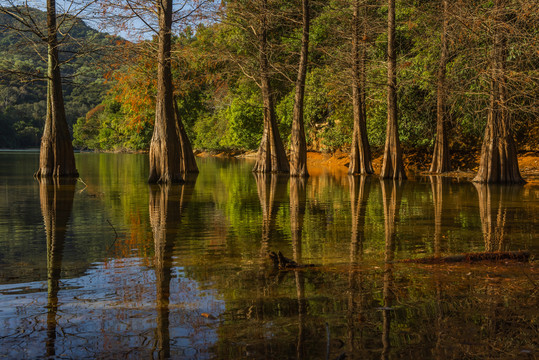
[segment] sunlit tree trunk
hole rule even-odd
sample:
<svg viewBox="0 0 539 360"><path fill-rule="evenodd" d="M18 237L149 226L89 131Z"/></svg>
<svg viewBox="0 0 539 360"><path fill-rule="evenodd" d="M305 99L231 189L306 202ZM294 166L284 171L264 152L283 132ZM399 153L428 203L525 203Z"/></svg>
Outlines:
<svg viewBox="0 0 539 360"><path fill-rule="evenodd" d="M512 134L509 116L506 107L507 94L505 74L506 42L503 23L505 17L504 12L505 0L496 0L494 12L493 46L491 58L491 84L490 105L481 153L479 169L473 181L483 183L492 183L515 184L525 182L520 173L518 163L516 146Z"/></svg>
<svg viewBox="0 0 539 360"><path fill-rule="evenodd" d="M308 176L307 165L307 150L304 125L304 102L305 82L307 70L309 39L309 27L310 23L309 4L309 0L302 0L303 18L303 25L302 42L298 74L296 82L294 107L293 112L293 120L291 134L291 148L290 171L290 176Z"/></svg>
<svg viewBox="0 0 539 360"><path fill-rule="evenodd" d="M39 187L41 210L44 222L47 241L47 329L46 352L47 358L55 356L55 349L58 305L58 294L60 287L60 279L62 267L62 262L67 225L71 214L75 189L76 180L74 178L68 179L50 179L44 178L39 180Z"/></svg>
<svg viewBox="0 0 539 360"><path fill-rule="evenodd" d="M267 29L268 11L267 0L263 0L263 17L261 25L261 29L258 30L260 73L261 88L263 103L264 129L253 172L268 173L289 173L290 169L283 144L279 134L270 79L270 71L268 59Z"/></svg>
<svg viewBox="0 0 539 360"><path fill-rule="evenodd" d="M173 0L163 0L157 3L158 9L159 32L158 37L159 44L158 49L158 65L156 110L154 130L150 144L149 156L150 166L149 183L175 183L183 181L181 173L181 149L180 140L178 136L178 127L174 109L173 98L173 89L171 67L171 32L172 20Z"/></svg>
<svg viewBox="0 0 539 360"><path fill-rule="evenodd" d="M41 140L39 168L35 174L36 177L78 177L78 172L76 168L71 138L68 127L65 112L59 61L57 34L56 9L56 4L55 0L47 0L47 29L48 33L47 38L48 53L47 88L47 112L45 121L44 132Z"/></svg>
<svg viewBox="0 0 539 360"><path fill-rule="evenodd" d="M354 124L350 157L349 174L372 174L373 170L371 160L371 153L367 135L366 120L365 93L366 59L366 44L359 45L361 41L360 26L360 18L359 13L360 7L359 0L354 0L352 43L352 55L353 63L352 68L353 76L352 95ZM363 27L363 36L366 37L366 24ZM364 23L367 20L363 19Z"/></svg>
<svg viewBox="0 0 539 360"><path fill-rule="evenodd" d="M177 135L180 141L181 157L181 172L185 174L193 173L197 173L199 172L194 153L193 152L191 143L187 135L187 133L179 115L176 101L174 101L175 114L176 118L176 127Z"/></svg>
<svg viewBox="0 0 539 360"><path fill-rule="evenodd" d="M437 78L437 126L435 144L430 172L437 173L441 173L451 171L451 167L447 134L447 118L445 106L446 98L446 68L448 57L448 43L447 39L448 23L448 0L442 0L443 5L441 39L441 50Z"/></svg>
<svg viewBox="0 0 539 360"><path fill-rule="evenodd" d="M399 137L398 132L397 103L397 98L396 85L397 80L396 75L396 55L395 32L395 0L389 0L388 4L388 93L387 97L388 107L388 117L386 131L386 136L383 162L380 176L384 179L406 179L406 176L403 163Z"/></svg>

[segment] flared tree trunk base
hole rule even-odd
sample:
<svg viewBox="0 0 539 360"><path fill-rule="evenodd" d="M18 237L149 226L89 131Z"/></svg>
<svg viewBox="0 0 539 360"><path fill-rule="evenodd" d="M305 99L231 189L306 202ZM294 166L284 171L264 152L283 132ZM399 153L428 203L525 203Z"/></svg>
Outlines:
<svg viewBox="0 0 539 360"><path fill-rule="evenodd" d="M46 139L42 139L40 150L40 163L39 168L33 176L37 178L78 178L79 174L76 168L72 144L67 141L54 141Z"/></svg>

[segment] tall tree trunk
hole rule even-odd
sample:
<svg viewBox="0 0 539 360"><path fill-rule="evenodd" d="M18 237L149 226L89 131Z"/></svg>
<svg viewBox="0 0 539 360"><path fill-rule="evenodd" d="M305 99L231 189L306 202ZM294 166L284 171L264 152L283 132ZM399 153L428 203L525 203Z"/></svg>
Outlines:
<svg viewBox="0 0 539 360"><path fill-rule="evenodd" d="M481 183L493 183L516 184L525 182L520 173L518 163L516 147L513 138L508 114L505 107L506 95L505 72L506 43L503 26L500 26L504 19L504 0L496 0L494 14L495 22L493 46L491 60L492 71L490 105L485 133L482 146L479 169L473 181Z"/></svg>
<svg viewBox="0 0 539 360"><path fill-rule="evenodd" d="M259 54L261 85L261 89L263 101L264 117L264 129L253 172L268 173L290 173L289 164L283 144L279 134L275 112L272 92L270 80L270 74L268 58L267 29L267 15L268 11L267 6L267 0L263 0L263 10L264 12L259 36Z"/></svg>
<svg viewBox="0 0 539 360"><path fill-rule="evenodd" d="M185 174L194 173L198 173L199 171L189 138L181 120L177 106L177 102L174 100L174 105L176 120L176 129L178 137L180 141L181 159L181 172Z"/></svg>
<svg viewBox="0 0 539 360"><path fill-rule="evenodd" d="M76 168L71 138L66 120L59 62L57 34L56 11L56 4L55 0L47 0L47 28L48 32L47 43L48 48L47 93L47 111L43 135L41 140L39 168L35 174L36 177L78 177L78 172Z"/></svg>
<svg viewBox="0 0 539 360"><path fill-rule="evenodd" d="M371 153L367 135L366 122L365 91L364 86L365 86L366 70L366 45L364 41L360 47L360 33L359 0L354 0L353 21L352 48L353 68L353 84L352 89L353 107L354 125L350 157L349 174L372 174L373 170L371 160ZM363 31L364 39L366 36L366 25L363 25ZM364 23L367 20L363 19Z"/></svg>
<svg viewBox="0 0 539 360"><path fill-rule="evenodd" d="M396 81L396 57L395 34L395 0L388 0L388 92L388 118L386 132L386 138L383 162L380 176L384 179L406 179L398 133L397 104Z"/></svg>
<svg viewBox="0 0 539 360"><path fill-rule="evenodd" d="M309 0L302 0L303 16L303 25L302 42L298 74L296 82L294 107L293 112L293 120L291 134L291 148L290 171L290 176L308 176L307 165L307 151L304 124L304 102L305 82L307 70L309 39L310 16L309 11Z"/></svg>
<svg viewBox="0 0 539 360"><path fill-rule="evenodd" d="M447 44L448 18L448 0L442 0L443 6L441 40L441 50L437 78L437 125L435 145L433 155L430 172L437 173L441 173L451 171L450 157L447 136L446 111L445 107L446 93L446 68L448 56Z"/></svg>
<svg viewBox="0 0 539 360"><path fill-rule="evenodd" d="M150 173L148 183L167 183L182 182L181 170L181 147L178 135L176 120L173 102L173 89L171 67L171 33L173 0L162 0L157 2L158 8L159 32L157 88L156 110L154 130L150 145L149 157L150 163Z"/></svg>

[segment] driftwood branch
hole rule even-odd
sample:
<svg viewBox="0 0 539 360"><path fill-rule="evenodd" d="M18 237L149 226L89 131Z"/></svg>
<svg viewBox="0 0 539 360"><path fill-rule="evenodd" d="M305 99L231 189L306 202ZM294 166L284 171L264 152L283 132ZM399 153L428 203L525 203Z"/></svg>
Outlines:
<svg viewBox="0 0 539 360"><path fill-rule="evenodd" d="M309 267L313 267L316 265L312 264L299 264L293 260L285 257L280 251L277 253L271 251L268 255L273 262L275 268L277 268L281 270L284 269L293 269Z"/></svg>

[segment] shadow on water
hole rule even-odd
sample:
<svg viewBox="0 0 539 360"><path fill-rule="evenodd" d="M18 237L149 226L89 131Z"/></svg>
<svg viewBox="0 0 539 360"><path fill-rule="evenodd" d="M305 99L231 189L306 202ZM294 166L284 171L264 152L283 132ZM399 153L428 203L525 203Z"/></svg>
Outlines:
<svg viewBox="0 0 539 360"><path fill-rule="evenodd" d="M149 196L149 211L154 241L155 252L154 261L156 284L156 308L157 312L156 345L157 359L167 359L171 357L170 344L170 327L169 316L170 284L172 276L174 242L180 232L180 226L182 214L190 200L198 176L194 174L186 178L186 183L182 185L150 185Z"/></svg>
<svg viewBox="0 0 539 360"><path fill-rule="evenodd" d="M62 270L62 260L67 227L72 211L76 179L39 179L39 189L41 209L45 226L47 245L47 324L46 357L55 357L55 346L57 331L58 293L60 289L60 278Z"/></svg>

